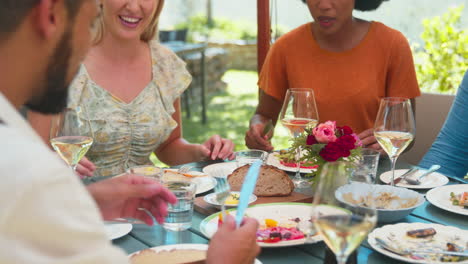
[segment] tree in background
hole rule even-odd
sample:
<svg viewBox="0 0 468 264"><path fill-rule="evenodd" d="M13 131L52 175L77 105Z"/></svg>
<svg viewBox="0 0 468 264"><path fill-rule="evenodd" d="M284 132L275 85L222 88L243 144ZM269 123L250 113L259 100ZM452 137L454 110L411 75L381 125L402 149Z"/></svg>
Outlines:
<svg viewBox="0 0 468 264"><path fill-rule="evenodd" d="M447 12L442 15L423 20L424 32L420 35L424 43L423 48L416 44L413 47L413 53L415 57L415 63L417 75L421 89L425 92L430 92L451 94L455 94L465 72L468 68L468 29L461 27L461 16L464 6L462 6L449 8Z"/></svg>

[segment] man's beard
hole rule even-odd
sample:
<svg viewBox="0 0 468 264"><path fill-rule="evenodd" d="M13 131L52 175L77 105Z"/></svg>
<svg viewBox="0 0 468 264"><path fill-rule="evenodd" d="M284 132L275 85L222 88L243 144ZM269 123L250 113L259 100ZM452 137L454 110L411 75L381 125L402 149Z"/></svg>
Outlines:
<svg viewBox="0 0 468 264"><path fill-rule="evenodd" d="M44 92L36 97L30 99L26 104L29 109L33 111L45 114L56 114L62 111L67 106L68 90L69 83L66 79L67 77L69 62L72 53L71 40L71 27L66 31L57 46L47 68L45 83L38 85L44 85L43 89L39 89Z"/></svg>

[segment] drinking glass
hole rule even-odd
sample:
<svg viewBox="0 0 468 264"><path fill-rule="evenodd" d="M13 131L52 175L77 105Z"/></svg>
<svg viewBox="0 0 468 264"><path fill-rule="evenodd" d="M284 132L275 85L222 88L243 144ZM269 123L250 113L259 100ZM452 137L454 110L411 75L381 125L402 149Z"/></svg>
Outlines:
<svg viewBox="0 0 468 264"><path fill-rule="evenodd" d="M50 142L53 148L66 163L74 170L75 170L78 163L87 152L93 143L93 137L91 127L84 108L78 107L74 109L68 108L64 109L61 113L51 119Z"/></svg>
<svg viewBox="0 0 468 264"><path fill-rule="evenodd" d="M375 182L380 155L379 151L373 149L363 148L361 151L361 156L357 162L356 161L356 166L353 171L354 174L353 177L357 182L360 178L369 177L373 184Z"/></svg>
<svg viewBox="0 0 468 264"><path fill-rule="evenodd" d="M168 203L168 214L163 224L163 228L173 231L181 231L186 230L191 227L192 221L193 210L194 202L196 191L196 184L192 182L178 181L167 181L169 182L164 182L164 186L168 188L177 198L177 203L173 205Z"/></svg>
<svg viewBox="0 0 468 264"><path fill-rule="evenodd" d="M291 88L293 89L288 89L286 94L280 114L280 121L283 126L287 128L292 136L296 138L302 133L304 132L305 128L314 128L318 123L318 113L315 101L314 94L312 89L307 89ZM296 155L296 172L293 181L296 188L303 188L309 186L310 184L307 180L303 179L300 174L300 167L301 149L298 147Z"/></svg>
<svg viewBox="0 0 468 264"><path fill-rule="evenodd" d="M404 151L414 138L415 132L415 122L410 100L405 98L391 97L381 99L380 106L376 119L374 129L374 135L378 142L388 155L391 161L391 168L392 172L391 185L394 186L395 166L399 155Z"/></svg>
<svg viewBox="0 0 468 264"><path fill-rule="evenodd" d="M315 194L314 193L312 219L314 226L323 238L328 247L332 250L335 255L338 264L344 264L349 256L362 242L377 222L377 216L374 204L372 202L366 203L366 207L347 203L343 198L344 195L354 195L355 192L349 190L358 189L363 184L371 184L370 178L366 177L367 180L360 179L360 182L353 182L352 164L340 161L328 163L323 166L321 174L318 181ZM355 184L359 185L356 189L351 187ZM361 195L359 192L355 195Z"/></svg>
<svg viewBox="0 0 468 264"><path fill-rule="evenodd" d="M142 165L140 166L134 166L126 170L127 175L128 174L133 174L142 176L154 179L161 183L162 179L163 173L165 171L159 167L158 167L150 165Z"/></svg>
<svg viewBox="0 0 468 264"><path fill-rule="evenodd" d="M252 149L251 150L247 150L235 152L235 156L236 162L237 167L240 167L244 165L249 164L249 165L258 160L262 160L264 163L268 155L267 151Z"/></svg>

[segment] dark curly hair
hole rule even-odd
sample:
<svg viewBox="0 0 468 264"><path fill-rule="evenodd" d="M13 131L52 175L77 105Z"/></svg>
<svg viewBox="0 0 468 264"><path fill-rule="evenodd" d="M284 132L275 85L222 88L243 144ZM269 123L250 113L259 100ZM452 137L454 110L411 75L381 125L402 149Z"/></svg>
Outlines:
<svg viewBox="0 0 468 264"><path fill-rule="evenodd" d="M383 1L388 1L386 0L355 0L355 5L354 9L361 11L370 11L375 10L381 5ZM302 0L303 3L306 3L306 0Z"/></svg>

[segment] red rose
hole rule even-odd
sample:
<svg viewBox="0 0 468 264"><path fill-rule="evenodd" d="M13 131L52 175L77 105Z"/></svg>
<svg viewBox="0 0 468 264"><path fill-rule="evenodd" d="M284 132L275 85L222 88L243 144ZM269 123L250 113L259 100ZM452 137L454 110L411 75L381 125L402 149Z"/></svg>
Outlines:
<svg viewBox="0 0 468 264"><path fill-rule="evenodd" d="M335 142L338 143L340 145L343 150L351 150L355 148L356 139L355 139L353 135L344 135L340 137L339 137L337 141Z"/></svg>
<svg viewBox="0 0 468 264"><path fill-rule="evenodd" d="M308 135L307 137L306 144L309 145L313 145L318 143L314 135Z"/></svg>
<svg viewBox="0 0 468 264"><path fill-rule="evenodd" d="M319 154L323 157L322 158L329 162L332 162L337 160L341 157L343 157L343 154L347 154L342 152L344 151L343 150L339 143L335 142L330 142L323 148L322 149ZM349 150L346 151L349 153Z"/></svg>
<svg viewBox="0 0 468 264"><path fill-rule="evenodd" d="M341 131L342 135L349 135L353 134L353 130L348 126L344 126L339 128Z"/></svg>

